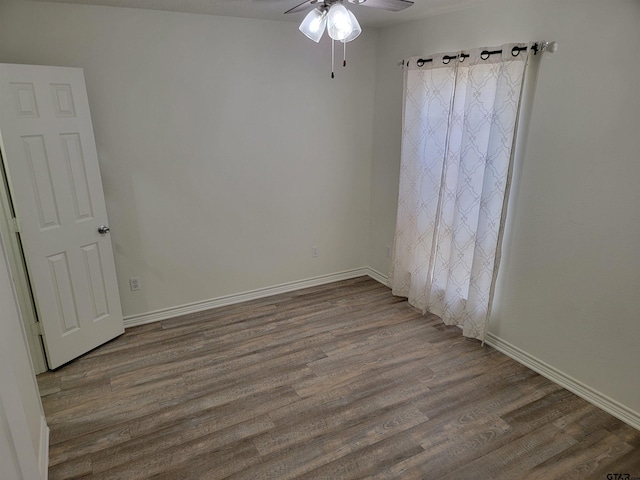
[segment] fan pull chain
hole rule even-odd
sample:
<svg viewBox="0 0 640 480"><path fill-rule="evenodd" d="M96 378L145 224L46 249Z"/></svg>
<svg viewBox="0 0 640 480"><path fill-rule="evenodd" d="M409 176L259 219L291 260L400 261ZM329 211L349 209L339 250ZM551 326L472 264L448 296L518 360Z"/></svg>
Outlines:
<svg viewBox="0 0 640 480"><path fill-rule="evenodd" d="M346 49L347 43L345 42L343 42L344 49L343 50L343 67L346 67Z"/></svg>
<svg viewBox="0 0 640 480"><path fill-rule="evenodd" d="M332 42L331 61L331 77L333 80L334 76L334 62L335 50L335 46L334 44L335 42L332 38Z"/></svg>

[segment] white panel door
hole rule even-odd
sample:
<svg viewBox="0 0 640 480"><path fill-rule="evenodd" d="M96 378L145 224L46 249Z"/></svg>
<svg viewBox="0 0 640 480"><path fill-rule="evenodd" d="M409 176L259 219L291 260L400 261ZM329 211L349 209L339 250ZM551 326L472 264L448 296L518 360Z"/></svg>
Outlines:
<svg viewBox="0 0 640 480"><path fill-rule="evenodd" d="M0 64L0 129L13 199L21 229L20 233L39 318L41 323L49 367L55 368L117 336L124 332L122 315L110 236L106 229L99 233L100 225L108 226L106 210L84 78L82 69L58 67Z"/></svg>

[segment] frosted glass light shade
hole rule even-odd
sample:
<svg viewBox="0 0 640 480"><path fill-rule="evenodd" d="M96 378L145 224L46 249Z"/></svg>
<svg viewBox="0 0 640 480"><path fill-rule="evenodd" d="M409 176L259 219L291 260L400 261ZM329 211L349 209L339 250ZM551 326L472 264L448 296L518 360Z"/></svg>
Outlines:
<svg viewBox="0 0 640 480"><path fill-rule="evenodd" d="M345 38L342 42L345 43L349 42L355 39L361 34L362 30L354 14L349 10L347 10L353 29L351 34Z"/></svg>
<svg viewBox="0 0 640 480"><path fill-rule="evenodd" d="M354 27L348 10L340 3L334 3L330 8L327 17L327 29L330 37L334 40L343 41L353 33Z"/></svg>
<svg viewBox="0 0 640 480"><path fill-rule="evenodd" d="M309 38L315 42L318 43L323 35L327 21L327 17L326 10L321 10L316 8L309 12L300 25L299 30Z"/></svg>

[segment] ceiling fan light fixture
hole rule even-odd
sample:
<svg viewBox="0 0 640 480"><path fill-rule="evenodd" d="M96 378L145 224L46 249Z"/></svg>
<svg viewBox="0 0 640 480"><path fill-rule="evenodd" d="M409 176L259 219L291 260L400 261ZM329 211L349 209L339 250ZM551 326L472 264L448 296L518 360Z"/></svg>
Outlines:
<svg viewBox="0 0 640 480"><path fill-rule="evenodd" d="M351 34L341 41L344 43L350 42L350 41L354 40L361 34L362 30L357 19L353 13L349 10L347 10L348 15L349 15L352 26L352 30Z"/></svg>
<svg viewBox="0 0 640 480"><path fill-rule="evenodd" d="M349 15L350 12L340 3L334 3L330 8L327 17L327 29L330 37L334 40L343 41L353 33L354 27L351 17L356 18L352 15Z"/></svg>
<svg viewBox="0 0 640 480"><path fill-rule="evenodd" d="M318 44L326 28L331 39L332 65L331 78L334 78L334 71L335 41L343 42L343 66L346 66L346 44L355 39L361 34L362 30L354 14L345 7L346 2L392 11L400 11L414 4L413 0L305 0L288 10L284 14L298 13L305 11L313 5L320 4L317 8L307 14L299 27L299 31Z"/></svg>
<svg viewBox="0 0 640 480"><path fill-rule="evenodd" d="M309 38L318 44L323 35L327 21L327 11L324 9L316 8L309 12L300 25L299 30Z"/></svg>

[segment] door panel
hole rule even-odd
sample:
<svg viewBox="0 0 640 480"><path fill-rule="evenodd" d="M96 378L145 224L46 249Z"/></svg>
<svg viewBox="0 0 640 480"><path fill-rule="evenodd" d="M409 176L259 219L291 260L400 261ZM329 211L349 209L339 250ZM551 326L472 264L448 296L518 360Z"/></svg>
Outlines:
<svg viewBox="0 0 640 480"><path fill-rule="evenodd" d="M41 322L49 366L55 368L124 332L110 236L98 233L99 225L108 225L104 198L83 73L81 69L54 67L0 64L0 127L13 199L21 227L21 235L39 318Z"/></svg>

